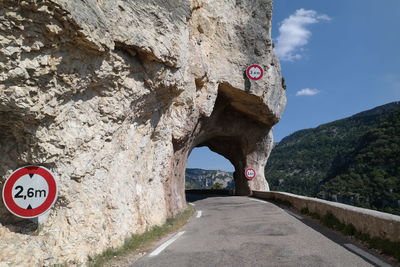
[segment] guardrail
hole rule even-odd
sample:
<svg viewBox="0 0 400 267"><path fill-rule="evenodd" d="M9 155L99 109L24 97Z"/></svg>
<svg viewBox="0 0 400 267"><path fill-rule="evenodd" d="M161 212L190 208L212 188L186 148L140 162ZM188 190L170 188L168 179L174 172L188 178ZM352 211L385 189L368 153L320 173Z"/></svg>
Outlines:
<svg viewBox="0 0 400 267"><path fill-rule="evenodd" d="M361 208L339 203L309 197L301 196L289 193L270 191L252 191L252 197L281 201L290 202L293 207L299 211L307 209L311 213L315 213L322 217L326 214L330 213L345 224L351 224L355 227L357 231L368 234L372 237L376 237L385 239L396 242L400 242L400 216L398 216L382 212Z"/></svg>

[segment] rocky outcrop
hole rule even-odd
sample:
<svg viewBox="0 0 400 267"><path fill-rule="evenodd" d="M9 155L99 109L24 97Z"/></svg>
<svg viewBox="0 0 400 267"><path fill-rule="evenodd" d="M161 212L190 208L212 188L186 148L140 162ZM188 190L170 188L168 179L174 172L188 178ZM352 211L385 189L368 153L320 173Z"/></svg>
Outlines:
<svg viewBox="0 0 400 267"><path fill-rule="evenodd" d="M279 119L285 105L285 94L282 88L279 63L273 53L270 35L272 8L272 0L178 0L174 1L152 0L118 0L96 1L63 0L23 1L1 0L0 6L0 184L15 168L35 163L46 167L56 174L60 188L59 197L47 220L37 229L25 220L16 219L0 205L0 262L10 265L51 265L57 263L79 264L86 262L88 256L102 252L107 247L121 245L126 237L163 223L167 217L174 216L185 208L184 185L184 171L189 153L195 146L206 146L229 159L235 167L236 194L249 195L252 189L264 190L269 188L262 172L272 146L271 128ZM266 76L258 81L249 81L243 72L250 63L264 66ZM243 171L247 166L258 170L258 177L250 182L243 178Z"/></svg>
<svg viewBox="0 0 400 267"><path fill-rule="evenodd" d="M185 173L185 189L209 189L214 186L218 186L221 188L212 188L215 189L223 189L234 190L233 172L228 172L217 170L208 170L193 168L186 168Z"/></svg>

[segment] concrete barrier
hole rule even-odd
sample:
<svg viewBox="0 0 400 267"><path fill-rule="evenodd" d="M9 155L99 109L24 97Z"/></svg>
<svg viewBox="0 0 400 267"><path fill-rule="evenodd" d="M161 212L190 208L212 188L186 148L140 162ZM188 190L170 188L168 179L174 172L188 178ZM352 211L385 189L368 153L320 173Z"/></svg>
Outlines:
<svg viewBox="0 0 400 267"><path fill-rule="evenodd" d="M289 193L270 191L252 191L252 197L264 199L275 199L290 202L294 208L300 211L304 208L306 208L311 212L319 214L321 217L330 212L343 223L347 224L351 224L360 232L368 234L372 237L378 237L396 242L400 242L400 216L398 216L382 212L361 208L339 203L309 197L301 196Z"/></svg>

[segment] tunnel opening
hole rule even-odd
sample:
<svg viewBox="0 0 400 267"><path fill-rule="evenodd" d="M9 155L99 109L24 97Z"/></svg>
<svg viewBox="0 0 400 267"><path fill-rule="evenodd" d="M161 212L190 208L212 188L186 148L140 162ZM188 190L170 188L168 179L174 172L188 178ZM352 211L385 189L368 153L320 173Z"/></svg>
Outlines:
<svg viewBox="0 0 400 267"><path fill-rule="evenodd" d="M212 151L206 146L198 147L193 149L188 158L187 165L185 172L185 190L225 190L233 193L235 187L235 183L233 177L234 167L230 161L224 157Z"/></svg>
<svg viewBox="0 0 400 267"><path fill-rule="evenodd" d="M269 187L265 177L264 170L273 142L271 128L274 123L273 116L265 105L254 95L244 92L226 83L218 84L217 95L214 102L205 89L203 93L212 106L212 113L202 113L202 107L196 107L192 109L193 113L199 110L199 116L192 120L188 120L188 125L193 125L186 135L172 136L172 141L174 152L172 175L173 179L168 179L165 187L167 192L166 203L175 202L181 207L185 207L185 173L188 159L194 149L198 147L205 147L227 159L234 167L233 175L234 189L230 194L240 196L251 196L253 190L269 191ZM252 169L256 174L251 180L246 177L246 169ZM241 108L245 106L251 106L246 112Z"/></svg>
<svg viewBox="0 0 400 267"><path fill-rule="evenodd" d="M252 189L261 189L268 190L268 184L265 179L264 174L264 166L269 153L269 146L273 136L269 134L271 125L251 114L244 112L237 107L239 103L253 106L255 114L257 107L261 110L259 101L253 96L243 92L226 84L220 84L218 88L218 93L211 116L200 119L200 129L193 140L188 155L195 147L207 147L212 151L226 158L234 166L233 177L235 187L233 191L235 195L242 195L246 196L251 195ZM259 174L257 178L251 181L245 177L245 169L250 167L256 169Z"/></svg>

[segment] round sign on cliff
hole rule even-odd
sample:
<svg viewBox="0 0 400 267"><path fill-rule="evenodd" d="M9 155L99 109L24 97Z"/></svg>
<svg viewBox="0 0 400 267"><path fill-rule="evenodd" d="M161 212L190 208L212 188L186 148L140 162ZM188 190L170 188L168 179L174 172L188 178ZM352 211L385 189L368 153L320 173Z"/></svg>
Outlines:
<svg viewBox="0 0 400 267"><path fill-rule="evenodd" d="M256 177L256 173L254 169L250 168L246 168L245 171L245 175L247 179L252 179Z"/></svg>
<svg viewBox="0 0 400 267"><path fill-rule="evenodd" d="M258 80L262 78L264 74L263 68L261 66L257 65L250 65L252 66L248 66L246 70L246 75L249 79L254 80Z"/></svg>
<svg viewBox="0 0 400 267"><path fill-rule="evenodd" d="M55 202L57 198L57 184L53 174L47 168L36 166L27 166L18 169L11 174L4 184L2 194L4 204L9 211L18 217L31 219L40 216L49 210Z"/></svg>

